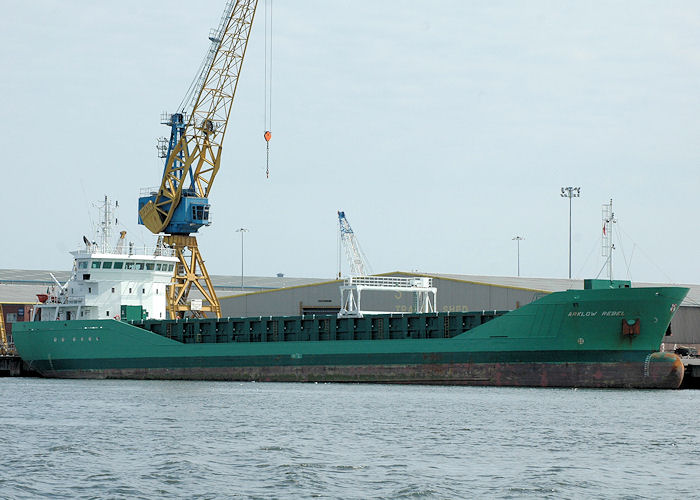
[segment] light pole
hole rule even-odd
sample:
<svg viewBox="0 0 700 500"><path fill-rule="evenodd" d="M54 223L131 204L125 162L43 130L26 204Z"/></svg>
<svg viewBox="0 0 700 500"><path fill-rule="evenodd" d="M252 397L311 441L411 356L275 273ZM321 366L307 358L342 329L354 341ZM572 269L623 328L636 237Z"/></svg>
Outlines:
<svg viewBox="0 0 700 500"><path fill-rule="evenodd" d="M569 275L569 279L571 279L571 264L572 242L572 199L575 197L580 197L580 187L561 187L561 196L569 199L570 208L569 213Z"/></svg>
<svg viewBox="0 0 700 500"><path fill-rule="evenodd" d="M241 282L240 287L242 292L244 288L244 251L243 242L244 238L243 237L245 232L249 232L249 229L241 227L235 231L241 233Z"/></svg>
<svg viewBox="0 0 700 500"><path fill-rule="evenodd" d="M524 237L522 237L518 235L517 235L511 239L517 242L517 276L520 277L520 258L519 247L520 241L524 240Z"/></svg>

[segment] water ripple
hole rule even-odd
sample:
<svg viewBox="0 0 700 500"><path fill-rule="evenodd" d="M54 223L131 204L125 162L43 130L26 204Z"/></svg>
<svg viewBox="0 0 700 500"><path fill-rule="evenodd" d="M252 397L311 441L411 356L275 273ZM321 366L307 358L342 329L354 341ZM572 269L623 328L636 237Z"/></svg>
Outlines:
<svg viewBox="0 0 700 500"><path fill-rule="evenodd" d="M315 384L285 384L131 381L69 381L0 378L0 425L3 430L4 461L0 471L0 498L340 498L630 498L695 496L696 488L694 472L700 464L700 440L693 431L700 404L700 391L618 391ZM684 412L666 411L681 406Z"/></svg>

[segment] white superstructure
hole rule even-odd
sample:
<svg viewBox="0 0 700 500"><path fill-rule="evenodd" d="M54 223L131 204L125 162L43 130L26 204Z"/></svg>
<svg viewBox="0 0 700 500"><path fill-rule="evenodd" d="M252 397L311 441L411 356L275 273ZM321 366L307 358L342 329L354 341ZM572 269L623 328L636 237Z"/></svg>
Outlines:
<svg viewBox="0 0 700 500"><path fill-rule="evenodd" d="M144 318L166 319L166 286L170 284L178 259L173 255L171 250L160 245L150 249L143 248L135 249L132 243L125 245L126 232L122 232L116 245L112 248L108 241L111 235L111 219L112 207L106 198L103 209L104 219L98 232L101 236L99 245L84 238L85 247L71 253L74 257L73 273L67 283L61 284L54 278L56 285L38 296L40 302L34 309L35 320L47 321L66 320L120 319L122 306L141 306Z"/></svg>

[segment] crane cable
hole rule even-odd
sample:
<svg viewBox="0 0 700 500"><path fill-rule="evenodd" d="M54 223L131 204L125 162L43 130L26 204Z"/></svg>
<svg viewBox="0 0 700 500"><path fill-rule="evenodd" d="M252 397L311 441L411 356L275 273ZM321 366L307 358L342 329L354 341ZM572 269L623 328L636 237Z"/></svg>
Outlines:
<svg viewBox="0 0 700 500"><path fill-rule="evenodd" d="M264 98L265 102L264 119L264 138L266 142L266 178L269 178L269 164L271 131L272 101L272 0L265 0L264 6L265 20L265 62L265 94ZM268 32L268 19L269 21L269 35ZM269 40L269 50L268 47L268 38Z"/></svg>

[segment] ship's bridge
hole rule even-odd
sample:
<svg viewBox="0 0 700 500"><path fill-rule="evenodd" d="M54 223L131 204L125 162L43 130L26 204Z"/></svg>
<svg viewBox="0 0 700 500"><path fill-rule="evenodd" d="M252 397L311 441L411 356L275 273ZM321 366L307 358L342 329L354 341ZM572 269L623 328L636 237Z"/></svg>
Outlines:
<svg viewBox="0 0 700 500"><path fill-rule="evenodd" d="M45 300L38 307L41 320L101 319L120 318L122 306L140 306L146 315L151 318L162 319L166 317L166 287L170 284L175 266L178 261L170 249L162 247L141 250L136 254L132 245L120 252L105 252L96 245L87 245L83 249L71 252L75 259L73 272L68 282L51 293L41 297Z"/></svg>

